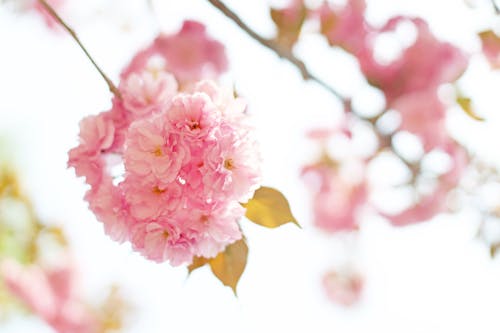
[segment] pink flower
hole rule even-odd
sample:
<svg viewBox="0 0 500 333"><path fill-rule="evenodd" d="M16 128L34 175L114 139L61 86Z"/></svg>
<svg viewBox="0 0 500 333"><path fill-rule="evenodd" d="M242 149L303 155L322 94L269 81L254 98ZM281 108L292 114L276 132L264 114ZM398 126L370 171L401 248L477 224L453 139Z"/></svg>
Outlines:
<svg viewBox="0 0 500 333"><path fill-rule="evenodd" d="M121 189L113 185L110 177L106 175L102 183L88 191L85 198L89 203L89 207L94 213L99 221L103 223L105 233L114 240L121 243L128 239L128 230L130 223L130 219L124 210L126 206L125 198Z"/></svg>
<svg viewBox="0 0 500 333"><path fill-rule="evenodd" d="M366 5L364 0L347 0L347 3L341 8L334 7L326 1L323 3L318 12L321 25L321 33L326 36L330 45L337 45L354 54L358 54L361 50L365 48L365 40L368 34L371 29L365 21L364 16Z"/></svg>
<svg viewBox="0 0 500 333"><path fill-rule="evenodd" d="M90 116L82 120L80 124L80 145L69 152L69 160L68 165L74 167L76 172L77 176L85 176L87 179L87 183L94 186L101 182L102 178L102 173L101 171L104 166L104 162L100 157L101 153L111 148L114 139L115 131L113 123L108 117L106 113L102 113L96 116Z"/></svg>
<svg viewBox="0 0 500 333"><path fill-rule="evenodd" d="M358 230L358 215L360 210L367 201L367 186L364 181L358 183L352 182L342 178L334 168L322 164L306 167L302 174L307 177L316 177L316 187L312 178L306 178L313 189L314 193L313 200L314 220L316 225L321 229L328 232L336 232Z"/></svg>
<svg viewBox="0 0 500 333"><path fill-rule="evenodd" d="M176 222L172 223L166 222L152 222L150 223L140 223L136 224L132 231L132 244L135 250L138 251L148 259L158 262L162 262L168 260L174 267L184 263L191 263L193 256L193 248L195 240L188 233L182 232L179 228L175 226Z"/></svg>
<svg viewBox="0 0 500 333"><path fill-rule="evenodd" d="M242 235L239 226L236 222L245 214L245 209L239 203L235 203L230 206L203 211L193 211L189 214L195 217L191 219L189 228L196 231L198 240L195 252L197 256L202 256L207 258L214 257L226 247L226 245L241 239Z"/></svg>
<svg viewBox="0 0 500 333"><path fill-rule="evenodd" d="M343 306L351 306L355 304L360 300L363 288L363 278L359 274L346 270L342 271L332 270L324 275L323 280L323 286L328 298L333 302L337 303Z"/></svg>
<svg viewBox="0 0 500 333"><path fill-rule="evenodd" d="M131 217L136 221L153 221L162 216L167 216L177 209L181 209L182 200L185 192L182 185L175 181L167 185L161 185L158 183L144 182L142 178L134 175L127 175L125 181L119 185L124 192L127 204Z"/></svg>
<svg viewBox="0 0 500 333"><path fill-rule="evenodd" d="M221 126L221 130L216 134L217 142L205 151L205 162L202 168L203 182L207 194L211 197L216 198L221 196L234 199L240 202L245 202L249 200L259 185L261 172L260 168L259 157L255 153L258 149L255 141L249 139L248 133L238 133L237 129L230 126L226 127Z"/></svg>
<svg viewBox="0 0 500 333"><path fill-rule="evenodd" d="M121 82L120 89L123 99L124 106L128 111L133 113L137 116L144 116L168 107L173 97L177 92L177 83L173 75L160 69L152 69L139 72L134 72Z"/></svg>
<svg viewBox="0 0 500 333"><path fill-rule="evenodd" d="M134 72L141 72L146 66L151 57L159 57L164 58L166 69L174 75L178 82L183 85L195 82L202 79L215 79L227 69L228 63L225 53L224 45L210 38L206 33L206 29L203 24L193 21L185 21L180 31L176 34L169 35L163 34L159 35L153 42L153 43L134 57L129 65L122 73L122 79L126 78Z"/></svg>
<svg viewBox="0 0 500 333"><path fill-rule="evenodd" d="M261 179L260 172L258 148L244 114L246 104L241 100L233 97L232 92L222 90L214 82L205 81L191 86L191 92L177 93L170 102L152 112L133 114L120 101L115 99L111 110L82 123L81 144L70 152L70 165L75 167L79 175L86 176L91 188L86 195L90 208L104 225L106 232L116 241L130 241L134 249L149 259L159 262L168 260L173 265L192 262L193 256L213 257L228 245L241 238L238 221L245 213L239 202L246 202L258 187ZM126 172L122 175L112 175L111 170L116 163L122 163ZM100 123L110 124L111 132Z"/></svg>
<svg viewBox="0 0 500 333"><path fill-rule="evenodd" d="M199 144L203 144L205 141L213 138L213 131L220 124L221 118L221 112L207 95L203 93L196 93L192 94L180 94L173 99L172 107L168 110L167 115L172 131L181 135L194 144L197 140Z"/></svg>
<svg viewBox="0 0 500 333"><path fill-rule="evenodd" d="M123 154L125 166L128 173L142 178L142 182L154 183L158 185L167 184L177 179L180 170L183 164L189 157L189 150L181 135L174 132L168 122L167 118L164 113L150 118L134 122L130 127L125 145L125 150Z"/></svg>
<svg viewBox="0 0 500 333"><path fill-rule="evenodd" d="M393 102L392 108L400 112L401 118L400 130L407 131L419 137L423 144L425 152L441 146L449 139L446 131L445 124L446 109L435 91L425 91L420 92L409 93L400 97Z"/></svg>
<svg viewBox="0 0 500 333"><path fill-rule="evenodd" d="M38 266L33 266L23 267L14 261L6 260L1 263L0 272L4 280L7 289L28 307L31 311L42 319L58 333L94 333L98 331L99 323L97 319L78 297L76 286L74 279L74 272L70 263L64 262L62 266L52 269L44 269Z"/></svg>
<svg viewBox="0 0 500 333"><path fill-rule="evenodd" d="M411 22L417 30L417 38L413 45L405 49L400 57L385 66L375 60L372 46L364 48L358 57L362 71L370 83L381 89L386 97L387 103L390 107L393 101L404 94L436 89L440 84L456 80L466 68L468 60L462 51L448 43L440 41L432 34L426 22L420 19L402 17L398 16L391 19L379 32L382 33L394 30L401 22ZM372 34L370 38L374 39L377 34Z"/></svg>
<svg viewBox="0 0 500 333"><path fill-rule="evenodd" d="M165 57L169 70L182 82L193 82L202 79L215 78L227 69L227 60L223 45L207 36L205 26L199 22L193 21L185 21L180 31L175 35L161 35L155 39L154 44L161 55Z"/></svg>

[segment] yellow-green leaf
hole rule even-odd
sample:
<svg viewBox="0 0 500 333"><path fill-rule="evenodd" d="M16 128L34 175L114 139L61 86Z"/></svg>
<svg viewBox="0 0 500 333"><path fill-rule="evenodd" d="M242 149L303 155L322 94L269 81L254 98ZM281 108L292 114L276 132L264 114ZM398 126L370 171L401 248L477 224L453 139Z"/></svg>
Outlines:
<svg viewBox="0 0 500 333"><path fill-rule="evenodd" d="M267 187L262 187L255 191L254 197L242 206L246 207L246 212L245 216L250 220L257 224L270 228L275 228L290 222L294 223L300 227L300 226L292 214L288 201L282 193L275 189Z"/></svg>
<svg viewBox="0 0 500 333"><path fill-rule="evenodd" d="M215 276L226 286L231 287L236 296L236 288L239 280L246 266L248 253L248 247L243 237L242 239L232 244L227 246L225 250L209 261L211 269Z"/></svg>
<svg viewBox="0 0 500 333"><path fill-rule="evenodd" d="M473 119L479 121L484 121L485 119L476 114L473 108L471 99L467 97L462 96L458 96L456 100L457 104L461 107L466 114Z"/></svg>
<svg viewBox="0 0 500 333"><path fill-rule="evenodd" d="M195 270L203 266L209 262L211 260L203 257L194 257L193 260L192 265L191 263L188 267L188 272L189 274L193 272Z"/></svg>

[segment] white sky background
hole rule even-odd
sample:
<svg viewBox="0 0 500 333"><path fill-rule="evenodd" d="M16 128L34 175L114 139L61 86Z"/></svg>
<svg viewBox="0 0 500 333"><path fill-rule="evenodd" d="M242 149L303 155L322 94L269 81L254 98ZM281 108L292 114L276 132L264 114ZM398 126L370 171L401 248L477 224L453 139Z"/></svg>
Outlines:
<svg viewBox="0 0 500 333"><path fill-rule="evenodd" d="M366 276L367 283L363 301L352 309L344 309L330 303L323 294L320 283L322 274L342 258L343 245L312 227L308 195L299 177L300 168L315 156L314 148L304 138L304 133L315 126L333 123L340 111L340 103L314 83L304 83L294 68L251 40L202 0L177 1L157 0L155 4L158 21L165 30L176 30L184 18L199 19L208 25L210 33L225 44L231 61L231 72L225 82L235 85L239 93L247 98L256 124L264 156L265 185L276 187L286 194L303 229L290 225L272 231L242 221L250 249L248 265L239 285L237 299L204 267L187 279L186 269L149 262L131 251L129 245L118 245L106 237L83 200L85 185L66 167L67 151L77 143L78 123L82 117L108 109L111 98L104 83L73 41L64 34L51 34L33 14L16 15L0 6L0 136L7 136L15 159L38 210L45 219L64 223L82 268L83 294L90 299L101 298L106 287L116 281L135 307L127 332L270 332L424 332L498 332L498 301L500 297L500 261L490 259L487 248L474 239L477 221L472 213L396 230L381 221L365 221L360 236L360 249L356 255L358 266ZM159 29L142 0L71 0L66 16L101 67L116 80L120 70L136 50L147 43ZM368 0L368 16L372 22L381 22L389 16L400 13L424 16L440 37L457 43L471 53L478 52L479 44L473 32L499 24L489 8L471 10L460 0ZM450 114L451 129L491 160L498 160L500 118L497 113L499 76L490 74L482 58L473 58L473 68L463 88L477 98L480 113L488 118L488 124L477 124L454 109ZM297 49L316 73L346 94L354 94L368 110L372 104L373 92L365 87L353 61L339 52L328 50L323 40L306 35L304 44ZM274 31L266 11L267 0L227 0L228 4L259 32L270 35ZM0 328L1 333L51 332L36 320L17 319Z"/></svg>

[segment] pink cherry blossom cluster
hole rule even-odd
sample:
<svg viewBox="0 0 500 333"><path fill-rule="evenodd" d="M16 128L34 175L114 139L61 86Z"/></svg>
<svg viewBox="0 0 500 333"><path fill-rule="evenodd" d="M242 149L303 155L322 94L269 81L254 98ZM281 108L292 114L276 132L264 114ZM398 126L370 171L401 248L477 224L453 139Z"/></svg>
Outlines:
<svg viewBox="0 0 500 333"><path fill-rule="evenodd" d="M213 257L227 246L242 237L238 223L245 211L241 204L249 200L260 183L260 159L257 145L245 115L246 103L240 98L235 98L232 90L221 88L213 81L228 67L223 45L207 36L204 25L187 20L177 34L158 36L151 45L139 52L122 72L119 90L122 98L114 97L111 110L84 119L81 123L80 145L69 152L69 165L74 167L78 176L84 176L90 188L85 198L111 238L121 242L129 241L135 249L147 258L158 262L169 261L173 265L190 263L194 256ZM116 174L117 165L124 165L124 172Z"/></svg>

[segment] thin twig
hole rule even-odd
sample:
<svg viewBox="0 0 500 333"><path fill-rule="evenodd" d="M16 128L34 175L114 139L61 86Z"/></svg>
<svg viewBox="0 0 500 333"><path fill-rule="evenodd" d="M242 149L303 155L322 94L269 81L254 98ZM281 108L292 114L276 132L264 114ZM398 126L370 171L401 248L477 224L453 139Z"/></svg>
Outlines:
<svg viewBox="0 0 500 333"><path fill-rule="evenodd" d="M86 49L77 36L74 30L70 27L68 25L57 13L52 6L48 4L46 0L38 0L39 2L58 23L67 31L80 47L96 69L105 81L109 89L116 97L121 98L120 92L117 88L109 78L97 64Z"/></svg>
<svg viewBox="0 0 500 333"><path fill-rule="evenodd" d="M287 60L299 70L304 80L310 80L315 82L339 99L343 101L348 100L333 88L310 72L303 61L299 59L289 50L282 47L273 40L267 39L261 36L251 28L233 11L225 5L222 1L216 0L208 0L210 4L211 4L222 13L231 20L240 28L252 38L262 45L274 52L280 57Z"/></svg>

